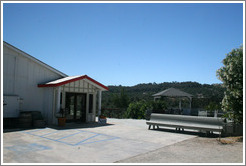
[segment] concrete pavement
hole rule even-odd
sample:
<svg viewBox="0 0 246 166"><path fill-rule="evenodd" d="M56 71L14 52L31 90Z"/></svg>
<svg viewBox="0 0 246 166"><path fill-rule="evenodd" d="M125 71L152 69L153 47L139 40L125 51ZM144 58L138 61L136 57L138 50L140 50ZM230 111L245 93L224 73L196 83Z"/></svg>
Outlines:
<svg viewBox="0 0 246 166"><path fill-rule="evenodd" d="M145 120L117 119L110 118L107 119L108 125L99 125L95 123L91 124L67 124L65 128L49 127L42 129L32 129L9 132L4 132L3 137L3 162L6 163L112 163L139 155L162 148L163 147L177 143L198 136L190 134L170 132L153 130L149 130Z"/></svg>

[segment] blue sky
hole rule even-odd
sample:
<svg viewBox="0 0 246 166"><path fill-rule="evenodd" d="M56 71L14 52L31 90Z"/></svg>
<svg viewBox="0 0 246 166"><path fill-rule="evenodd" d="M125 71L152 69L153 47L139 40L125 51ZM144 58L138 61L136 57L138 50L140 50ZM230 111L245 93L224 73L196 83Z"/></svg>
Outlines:
<svg viewBox="0 0 246 166"><path fill-rule="evenodd" d="M243 42L243 4L233 3L220 3L216 4L200 3L195 4L185 3L163 3L155 4L151 3L139 4L86 4L82 3L70 4L49 4L5 3L3 6L3 40L26 52L31 55L57 69L71 76L85 74L106 85L117 85L132 86L141 83L157 83L177 81L179 82L188 81L195 81L204 84L221 83L216 76L216 70L223 66L222 61L229 52L234 48L238 48Z"/></svg>

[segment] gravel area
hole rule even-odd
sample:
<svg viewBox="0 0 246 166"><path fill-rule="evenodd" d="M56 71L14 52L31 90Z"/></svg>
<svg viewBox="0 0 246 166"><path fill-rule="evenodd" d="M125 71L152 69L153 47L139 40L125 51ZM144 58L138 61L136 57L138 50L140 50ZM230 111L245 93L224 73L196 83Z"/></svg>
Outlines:
<svg viewBox="0 0 246 166"><path fill-rule="evenodd" d="M222 138L220 142L217 138L196 137L164 147L150 152L119 161L116 163L243 163L243 144L242 139Z"/></svg>

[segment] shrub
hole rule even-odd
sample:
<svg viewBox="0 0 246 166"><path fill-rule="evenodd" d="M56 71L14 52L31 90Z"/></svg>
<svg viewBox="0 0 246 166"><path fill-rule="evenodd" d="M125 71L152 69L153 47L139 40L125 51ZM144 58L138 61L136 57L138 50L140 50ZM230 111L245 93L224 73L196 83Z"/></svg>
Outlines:
<svg viewBox="0 0 246 166"><path fill-rule="evenodd" d="M146 114L147 110L162 110L166 108L166 105L164 101L147 101L141 100L143 101L134 102L130 103L128 108L127 109L126 114L126 118L140 119L144 119L146 118Z"/></svg>

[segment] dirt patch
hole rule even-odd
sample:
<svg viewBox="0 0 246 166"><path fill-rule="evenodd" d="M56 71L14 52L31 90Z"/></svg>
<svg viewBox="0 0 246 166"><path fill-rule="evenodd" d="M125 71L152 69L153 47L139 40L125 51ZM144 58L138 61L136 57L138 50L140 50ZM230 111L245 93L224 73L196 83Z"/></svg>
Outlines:
<svg viewBox="0 0 246 166"><path fill-rule="evenodd" d="M219 142L217 138L196 137L196 138L189 139L169 146L163 147L159 149L146 153L130 158L123 160L117 162L119 163L243 163L243 146L242 137L232 137L222 138Z"/></svg>
<svg viewBox="0 0 246 166"><path fill-rule="evenodd" d="M235 137L227 137L219 139L217 139L218 142L222 144L233 144L237 142L243 142L243 136L239 136Z"/></svg>

